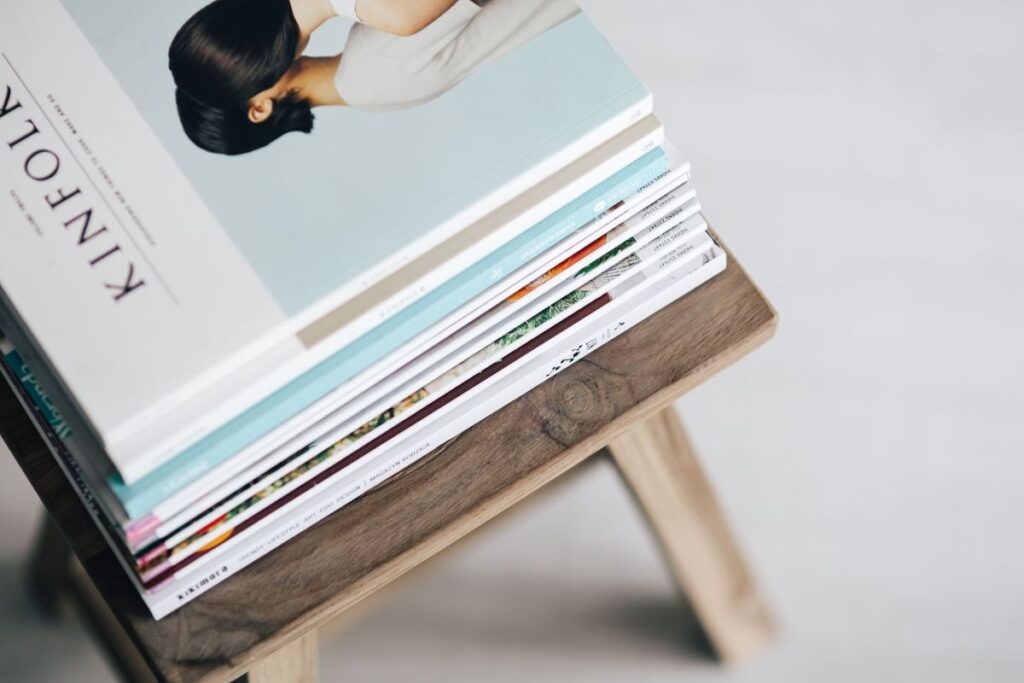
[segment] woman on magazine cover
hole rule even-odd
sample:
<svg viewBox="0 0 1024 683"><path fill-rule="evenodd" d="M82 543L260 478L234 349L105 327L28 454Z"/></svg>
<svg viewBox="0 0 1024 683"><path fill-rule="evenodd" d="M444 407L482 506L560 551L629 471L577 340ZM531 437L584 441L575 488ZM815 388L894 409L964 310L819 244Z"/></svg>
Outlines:
<svg viewBox="0 0 1024 683"><path fill-rule="evenodd" d="M484 66L578 13L574 0L265 0L216 0L191 17L174 38L169 54L180 120L188 137L200 148L220 154L242 154L262 148L288 132L311 132L314 106L343 106L372 111L396 110L415 106L436 98ZM355 20L343 52L331 57L311 57L302 55L312 33L336 15Z"/></svg>

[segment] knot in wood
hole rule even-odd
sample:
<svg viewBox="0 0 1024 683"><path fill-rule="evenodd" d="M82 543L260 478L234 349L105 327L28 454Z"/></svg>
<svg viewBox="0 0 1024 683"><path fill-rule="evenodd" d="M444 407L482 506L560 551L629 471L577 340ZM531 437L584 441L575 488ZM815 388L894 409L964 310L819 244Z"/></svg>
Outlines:
<svg viewBox="0 0 1024 683"><path fill-rule="evenodd" d="M586 384L578 380L569 380L561 389L561 401L568 414L574 417L584 417L593 413L597 399L592 389Z"/></svg>

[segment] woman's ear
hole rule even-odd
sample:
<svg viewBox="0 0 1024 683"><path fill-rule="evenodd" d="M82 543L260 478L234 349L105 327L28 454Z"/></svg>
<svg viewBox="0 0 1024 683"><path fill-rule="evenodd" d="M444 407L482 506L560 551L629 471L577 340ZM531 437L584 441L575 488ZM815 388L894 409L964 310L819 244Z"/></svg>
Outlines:
<svg viewBox="0 0 1024 683"><path fill-rule="evenodd" d="M248 118L252 123L259 124L264 122L269 119L273 112L274 104L273 98L261 94L249 101Z"/></svg>

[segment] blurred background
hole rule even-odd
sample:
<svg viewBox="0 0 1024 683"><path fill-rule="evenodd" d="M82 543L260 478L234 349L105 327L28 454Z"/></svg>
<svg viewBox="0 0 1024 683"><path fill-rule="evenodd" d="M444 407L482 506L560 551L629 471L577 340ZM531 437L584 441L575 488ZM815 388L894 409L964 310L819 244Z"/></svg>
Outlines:
<svg viewBox="0 0 1024 683"><path fill-rule="evenodd" d="M776 340L691 394L679 404L730 519L783 626L779 642L758 660L725 670L711 661L637 511L610 465L591 466L498 520L415 574L357 621L325 631L320 648L324 681L909 681L1020 681L1024 671L1024 176L1024 4L1018 1L752 2L580 0L651 89L671 137L693 162L694 177L709 219L782 314ZM80 625L70 620L53 624L36 615L23 593L20 573L41 508L12 458L0 447L0 679L16 681L106 681L113 675Z"/></svg>

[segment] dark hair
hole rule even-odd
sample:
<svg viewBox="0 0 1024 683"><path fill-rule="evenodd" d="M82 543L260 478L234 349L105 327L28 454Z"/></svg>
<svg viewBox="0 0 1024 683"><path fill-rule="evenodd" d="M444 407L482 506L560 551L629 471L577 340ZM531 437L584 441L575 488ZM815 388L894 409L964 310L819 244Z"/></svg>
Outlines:
<svg viewBox="0 0 1024 683"><path fill-rule="evenodd" d="M233 155L246 153L265 146L287 132L311 132L313 125L313 116L310 105L293 92L275 100L271 116L263 123L254 123L248 119L249 101L254 95L270 88L282 78L294 62L300 39L299 29L291 8L290 0L216 0L191 17L175 36L169 51L169 65L177 87L176 100L180 120L188 137L198 146L210 152Z"/></svg>

